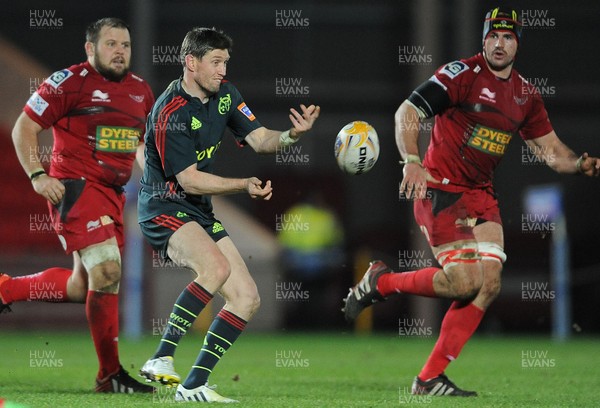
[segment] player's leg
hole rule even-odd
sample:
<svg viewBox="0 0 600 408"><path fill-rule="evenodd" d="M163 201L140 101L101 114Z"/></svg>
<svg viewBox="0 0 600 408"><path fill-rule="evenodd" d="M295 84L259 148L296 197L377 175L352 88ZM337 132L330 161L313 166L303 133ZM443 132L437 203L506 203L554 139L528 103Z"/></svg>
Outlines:
<svg viewBox="0 0 600 408"><path fill-rule="evenodd" d="M87 295L87 273L77 252L73 252L73 270L59 267L53 267L41 272L29 275L16 277L10 277L5 274L0 274L0 301L4 304L8 304L19 301L35 301L58 302L84 303Z"/></svg>
<svg viewBox="0 0 600 408"><path fill-rule="evenodd" d="M432 248L436 248L434 254L443 268L431 267L396 274L381 261L372 262L369 268L359 283L351 289L345 300L344 314L348 321L353 321L364 308L393 294L404 293L422 296L458 299L471 299L476 295L483 282L483 272L477 257L477 246L471 224L477 219L466 216L474 198L465 193L449 193L437 190L428 190L433 199L416 200L414 204L415 219L423 232Z"/></svg>
<svg viewBox="0 0 600 408"><path fill-rule="evenodd" d="M476 296L470 300L458 300L454 301L444 317L437 342L426 363L413 384L413 391L417 393L428 393L437 386L436 395L442 395L451 388L459 389L452 383L445 383L447 379L443 374L449 363L458 357L462 349L478 327L487 308L499 293L502 264L504 260L502 226L497 223L488 221L474 227L473 232L478 242L478 253L481 260L476 263L482 268L483 274L482 284ZM454 267L450 271L449 276L458 268ZM437 247L434 252L440 253Z"/></svg>
<svg viewBox="0 0 600 408"><path fill-rule="evenodd" d="M121 273L121 256L115 237L105 241L80 249L78 253L84 269L87 270L89 283L86 295L86 315L99 362L98 379L104 379L118 371L120 367L117 342L118 334L118 289Z"/></svg>
<svg viewBox="0 0 600 408"><path fill-rule="evenodd" d="M183 384L185 388L190 389L198 387L205 384L214 367L243 331L247 323L257 310L260 304L260 299L256 285L244 261L230 238L226 237L218 241L218 246L227 259L231 268L230 276L219 291L225 299L226 304L216 317L211 325L205 338L203 347L190 373Z"/></svg>
<svg viewBox="0 0 600 408"><path fill-rule="evenodd" d="M504 242L503 229L501 225L495 222L489 221L476 226L473 231L478 244L478 252L481 257L484 274L484 278L482 286L472 303L485 311L496 298L500 292L501 286L501 274L506 257L504 250Z"/></svg>
<svg viewBox="0 0 600 408"><path fill-rule="evenodd" d="M198 276L181 293L175 303L169 318L165 332L153 357L146 362L139 373L150 380L169 385L179 383L181 377L174 371L173 362L173 357L180 341L200 313L212 298L214 293L221 287L229 275L230 268L227 260L215 243L202 226L194 221L190 221L170 232L167 228L150 223L142 224L142 229L145 235L157 243L160 234L162 240L169 240L166 246L168 257L178 265L192 269Z"/></svg>
<svg viewBox="0 0 600 408"><path fill-rule="evenodd" d="M25 301L66 302L77 302L78 300L69 298L67 287L73 271L69 269L58 267L53 267L37 273L29 275L13 277L6 274L0 274L0 302L4 305L8 305L14 302Z"/></svg>
<svg viewBox="0 0 600 408"><path fill-rule="evenodd" d="M73 251L73 269L58 267L53 267L37 273L18 277L11 277L5 274L0 274L0 305L21 301L38 301L84 303L87 296L87 274L77 251ZM71 231L71 227L60 222L59 213L56 208L50 205L50 214L54 222L54 227L59 234L67 235Z"/></svg>
<svg viewBox="0 0 600 408"><path fill-rule="evenodd" d="M73 254L73 272L70 276L67 282L67 298L72 302L84 303L86 299L88 290L88 274L81 260L79 253L76 250Z"/></svg>
<svg viewBox="0 0 600 408"><path fill-rule="evenodd" d="M118 348L119 324L119 301L118 294L121 275L121 257L117 239L114 237L100 243L91 245L78 251L83 268L88 271L88 289L86 299L86 315L99 363L99 369L96 379L96 392L121 393L152 393L154 388L136 381L124 370L120 363Z"/></svg>

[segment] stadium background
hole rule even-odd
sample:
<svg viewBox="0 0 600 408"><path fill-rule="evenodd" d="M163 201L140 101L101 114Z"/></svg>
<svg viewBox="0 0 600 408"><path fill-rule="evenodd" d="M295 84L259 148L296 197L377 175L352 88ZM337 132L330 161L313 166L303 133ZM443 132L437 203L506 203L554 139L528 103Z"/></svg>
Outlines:
<svg viewBox="0 0 600 408"><path fill-rule="evenodd" d="M352 283L355 265L362 266L366 258L380 258L395 266L405 255L417 262L434 263L414 223L410 204L397 196L401 170L393 137L393 114L403 99L441 63L472 55L480 49L483 14L497 2L460 0L434 1L317 2L167 1L107 1L93 3L39 0L5 4L0 19L0 96L0 144L4 153L0 168L5 179L0 205L2 215L0 269L14 275L27 274L57 265L70 266L71 258L64 255L55 235L47 229L45 205L33 192L18 163L10 138L10 129L32 89L53 71L82 61L85 25L103 16L119 16L131 24L133 44L133 71L147 79L157 96L182 70L171 58L189 27L214 25L233 36L234 46L227 77L238 86L255 115L269 128L288 128L287 109L302 103L318 103L323 111L313 133L301 141L300 150L259 157L248 149L238 149L227 136L221 147L217 173L226 176L255 176L273 180L276 195L269 203L255 202L243 195L226 197L223 221L240 247L258 281L264 305L249 330L313 329L347 329L338 310L347 287ZM597 249L600 228L598 180L556 175L545 166L533 163L516 137L499 168L495 180L505 227L507 260L501 294L484 319L480 332L501 333L549 333L552 301L527 300L522 286L535 282L546 286L544 294L553 291L549 263L551 235L525 231L523 193L530 186L554 182L563 190L571 257L573 322L579 333L599 333L600 325L595 312L600 305L600 253ZM558 135L577 152L587 151L600 156L597 130L600 126L600 81L595 69L600 61L592 46L598 35L599 4L581 1L521 1L518 6L531 12L532 26L525 29L516 67L527 78L535 78L543 86L546 106ZM317 192L342 222L344 233L344 259L323 278L288 276L275 239L280 219L288 208ZM125 334L149 333L160 325L190 273L162 264L141 240L135 222L135 184L130 184L130 242L121 309ZM333 139L343 124L359 119L369 121L379 132L382 153L373 171L358 177L342 175L333 158ZM87 328L82 306L35 303L15 305L16 312L2 317L2 329ZM427 326L436 329L447 302L402 298L374 308L372 325L375 330L398 330L399 318L416 316L426 318ZM278 292L309 291L304 301L277 299ZM278 85L300 85L286 96ZM295 163L282 163L281 158L293 155ZM144 289L140 299L135 297L137 287Z"/></svg>

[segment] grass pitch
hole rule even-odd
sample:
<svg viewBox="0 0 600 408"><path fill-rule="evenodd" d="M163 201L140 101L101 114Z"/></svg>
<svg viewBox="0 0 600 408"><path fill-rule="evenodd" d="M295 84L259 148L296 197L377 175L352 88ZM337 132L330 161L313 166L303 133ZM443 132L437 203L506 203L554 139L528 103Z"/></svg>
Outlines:
<svg viewBox="0 0 600 408"><path fill-rule="evenodd" d="M598 338L577 339L563 344L553 343L545 338L473 338L465 348L458 362L450 365L447 375L461 387L479 391L479 397L470 399L410 396L410 385L433 346L434 338L409 338L390 333L367 336L325 333L305 334L261 334L245 333L225 356L210 378L222 395L241 400L240 407L387 407L410 406L454 407L599 407L598 366L600 358L600 343ZM147 407L174 404L173 389L161 387L155 395L100 395L92 392L97 363L89 333L0 333L0 397L32 408L53 407ZM137 378L137 370L153 352L158 342L157 336L134 342L124 339L120 341L121 360L127 370ZM202 341L201 333L189 333L179 346L176 357L176 369L184 377L193 362Z"/></svg>

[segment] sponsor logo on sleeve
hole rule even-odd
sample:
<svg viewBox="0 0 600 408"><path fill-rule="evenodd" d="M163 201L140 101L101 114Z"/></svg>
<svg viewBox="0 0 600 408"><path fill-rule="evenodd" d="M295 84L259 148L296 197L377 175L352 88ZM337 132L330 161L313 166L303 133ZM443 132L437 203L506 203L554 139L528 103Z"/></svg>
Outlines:
<svg viewBox="0 0 600 408"><path fill-rule="evenodd" d="M66 69L54 72L51 76L47 78L45 82L50 85L55 89L73 74L72 72Z"/></svg>
<svg viewBox="0 0 600 408"><path fill-rule="evenodd" d="M455 61L445 65L440 71L440 73L445 75L452 79L456 77L469 69L469 67L464 63L460 61Z"/></svg>
<svg viewBox="0 0 600 408"><path fill-rule="evenodd" d="M96 150L105 152L128 153L135 152L138 146L141 133L140 129L125 127L103 126L101 125L96 127Z"/></svg>
<svg viewBox="0 0 600 408"><path fill-rule="evenodd" d="M240 112L246 116L250 121L254 121L256 119L255 117L248 106L244 103L246 102L242 102L237 108Z"/></svg>
<svg viewBox="0 0 600 408"><path fill-rule="evenodd" d="M503 156L506 150L506 148L512 138L512 133L487 127L477 124L474 129L468 142L468 145L480 151L496 156Z"/></svg>
<svg viewBox="0 0 600 408"><path fill-rule="evenodd" d="M31 96L27 102L27 106L29 106L32 110L34 112L39 116L42 116L44 112L50 104L40 96L36 90Z"/></svg>

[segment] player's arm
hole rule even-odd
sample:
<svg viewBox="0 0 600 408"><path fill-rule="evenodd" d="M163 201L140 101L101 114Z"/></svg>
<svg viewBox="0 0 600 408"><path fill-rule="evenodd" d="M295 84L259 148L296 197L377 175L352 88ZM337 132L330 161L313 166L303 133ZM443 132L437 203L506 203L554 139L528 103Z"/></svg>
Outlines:
<svg viewBox="0 0 600 408"><path fill-rule="evenodd" d="M600 159L595 157L590 157L588 153L578 156L567 146L560 140L555 132L551 132L543 136L534 139L526 140L526 143L538 158L543 161L556 172L570 174L581 173L587 176L592 176L597 177L600 173Z"/></svg>
<svg viewBox="0 0 600 408"><path fill-rule="evenodd" d="M262 181L255 177L245 178L225 178L206 172L198 171L195 163L177 174L176 177L179 184L187 193L195 195L222 195L246 192L254 199L270 200L272 194L271 182L267 181L263 188Z"/></svg>
<svg viewBox="0 0 600 408"><path fill-rule="evenodd" d="M49 176L45 173L39 157L39 142L38 135L43 129L40 125L33 120L23 111L15 123L12 133L12 138L18 158L23 168L28 176L31 180L34 190L53 204L57 204L62 199L65 189L63 184L57 179Z"/></svg>
<svg viewBox="0 0 600 408"><path fill-rule="evenodd" d="M136 160L140 168L143 170L145 165L145 145L141 140L136 150Z"/></svg>
<svg viewBox="0 0 600 408"><path fill-rule="evenodd" d="M262 154L275 152L282 147L292 144L298 141L303 134L311 130L314 123L319 116L320 110L320 106L311 105L307 107L301 103L300 107L303 114L301 114L295 109L291 107L289 117L292 124L292 128L283 132L269 129L261 127L252 131L246 136L245 141L258 153Z"/></svg>
<svg viewBox="0 0 600 408"><path fill-rule="evenodd" d="M395 139L400 154L403 159L403 180L400 186L400 193L405 194L407 198L424 199L426 194L426 180L435 181L421 165L421 158L418 147L419 127L421 119L431 118L446 109L450 104L450 100L446 91L437 78L433 77L414 90L407 100L402 103L395 114Z"/></svg>

